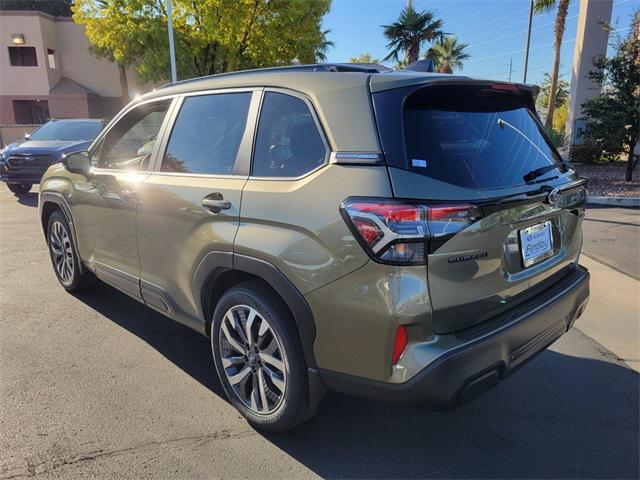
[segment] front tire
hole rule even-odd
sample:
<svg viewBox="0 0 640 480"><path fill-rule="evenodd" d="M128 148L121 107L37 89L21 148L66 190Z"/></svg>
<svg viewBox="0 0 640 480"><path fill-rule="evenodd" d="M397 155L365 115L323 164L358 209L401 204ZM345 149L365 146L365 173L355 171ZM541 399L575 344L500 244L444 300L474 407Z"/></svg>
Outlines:
<svg viewBox="0 0 640 480"><path fill-rule="evenodd" d="M52 213L49 219L47 231L47 241L49 248L51 259L57 279L64 289L70 292L75 292L80 291L92 285L93 281L92 275L86 271L82 271L79 258L77 257L70 226L62 212L58 210Z"/></svg>
<svg viewBox="0 0 640 480"><path fill-rule="evenodd" d="M211 333L212 350L217 373L230 402L256 428L272 431L284 431L292 428L309 417L309 397L307 369L297 331L290 313L278 296L258 282L247 282L232 288L222 296L214 312Z"/></svg>
<svg viewBox="0 0 640 480"><path fill-rule="evenodd" d="M26 183L8 183L7 186L11 192L12 192L17 195L24 194L28 193L31 189L32 188L32 184Z"/></svg>

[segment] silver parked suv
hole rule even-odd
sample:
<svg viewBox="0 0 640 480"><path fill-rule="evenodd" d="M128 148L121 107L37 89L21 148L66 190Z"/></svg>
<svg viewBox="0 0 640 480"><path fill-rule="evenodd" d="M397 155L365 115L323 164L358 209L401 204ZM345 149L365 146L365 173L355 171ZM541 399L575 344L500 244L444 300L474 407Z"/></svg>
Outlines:
<svg viewBox="0 0 640 480"><path fill-rule="evenodd" d="M71 292L87 286L94 276L163 314L210 337L215 367L231 403L255 426L272 430L289 429L312 415L327 389L381 400L447 408L468 400L493 386L561 336L583 312L589 296L588 272L578 264L586 194L584 183L561 158L546 136L534 109L536 87L412 71L384 72L359 66L315 65L239 72L174 83L131 102L96 139L87 152L76 152L48 169L41 183L40 213L55 272L62 286Z"/></svg>

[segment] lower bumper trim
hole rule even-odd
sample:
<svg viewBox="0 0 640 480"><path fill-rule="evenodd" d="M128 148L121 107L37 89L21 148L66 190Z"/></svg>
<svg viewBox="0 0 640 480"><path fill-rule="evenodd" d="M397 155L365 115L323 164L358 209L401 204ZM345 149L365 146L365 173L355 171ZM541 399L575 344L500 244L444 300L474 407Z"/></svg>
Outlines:
<svg viewBox="0 0 640 480"><path fill-rule="evenodd" d="M386 402L427 406L436 409L448 409L472 399L491 388L540 353L566 332L583 312L589 298L589 273L584 267L577 266L561 289L556 289L545 301L536 300L535 307L523 312L519 317L504 327L467 343L442 355L405 383L397 384L363 378L337 372L324 370L319 371L322 380L329 389L344 393Z"/></svg>

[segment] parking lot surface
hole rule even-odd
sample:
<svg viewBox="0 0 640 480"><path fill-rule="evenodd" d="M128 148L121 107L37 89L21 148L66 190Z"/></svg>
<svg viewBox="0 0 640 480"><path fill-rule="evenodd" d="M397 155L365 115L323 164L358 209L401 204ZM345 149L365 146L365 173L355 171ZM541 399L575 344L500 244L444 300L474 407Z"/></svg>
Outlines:
<svg viewBox="0 0 640 480"><path fill-rule="evenodd" d="M583 252L602 263L640 281L640 210L624 208L589 208L583 226L584 237Z"/></svg>
<svg viewBox="0 0 640 480"><path fill-rule="evenodd" d="M604 347L575 328L516 374L485 395L454 412L444 413L386 405L334 394L328 395L317 417L286 434L263 434L252 429L224 399L213 368L207 339L167 319L105 285L83 295L67 295L55 280L38 220L36 194L16 198L0 184L0 479L101 477L106 478L331 478L639 478L639 376Z"/></svg>

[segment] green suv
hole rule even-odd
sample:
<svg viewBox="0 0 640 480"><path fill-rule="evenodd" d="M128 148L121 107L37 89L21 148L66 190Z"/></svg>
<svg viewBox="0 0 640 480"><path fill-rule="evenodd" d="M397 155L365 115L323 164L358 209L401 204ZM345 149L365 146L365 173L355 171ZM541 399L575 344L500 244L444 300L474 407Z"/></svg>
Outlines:
<svg viewBox="0 0 640 480"><path fill-rule="evenodd" d="M549 141L534 110L536 87L414 71L378 72L375 68L341 65L311 65L224 74L171 84L136 99L114 118L86 152L73 153L48 169L41 183L39 211L55 272L64 289L73 292L90 285L94 276L165 315L210 337L216 372L231 402L255 426L270 430L287 430L313 415L327 389L379 400L443 408L456 406L491 388L566 332L585 309L589 294L589 274L579 263L586 192L584 184Z"/></svg>

